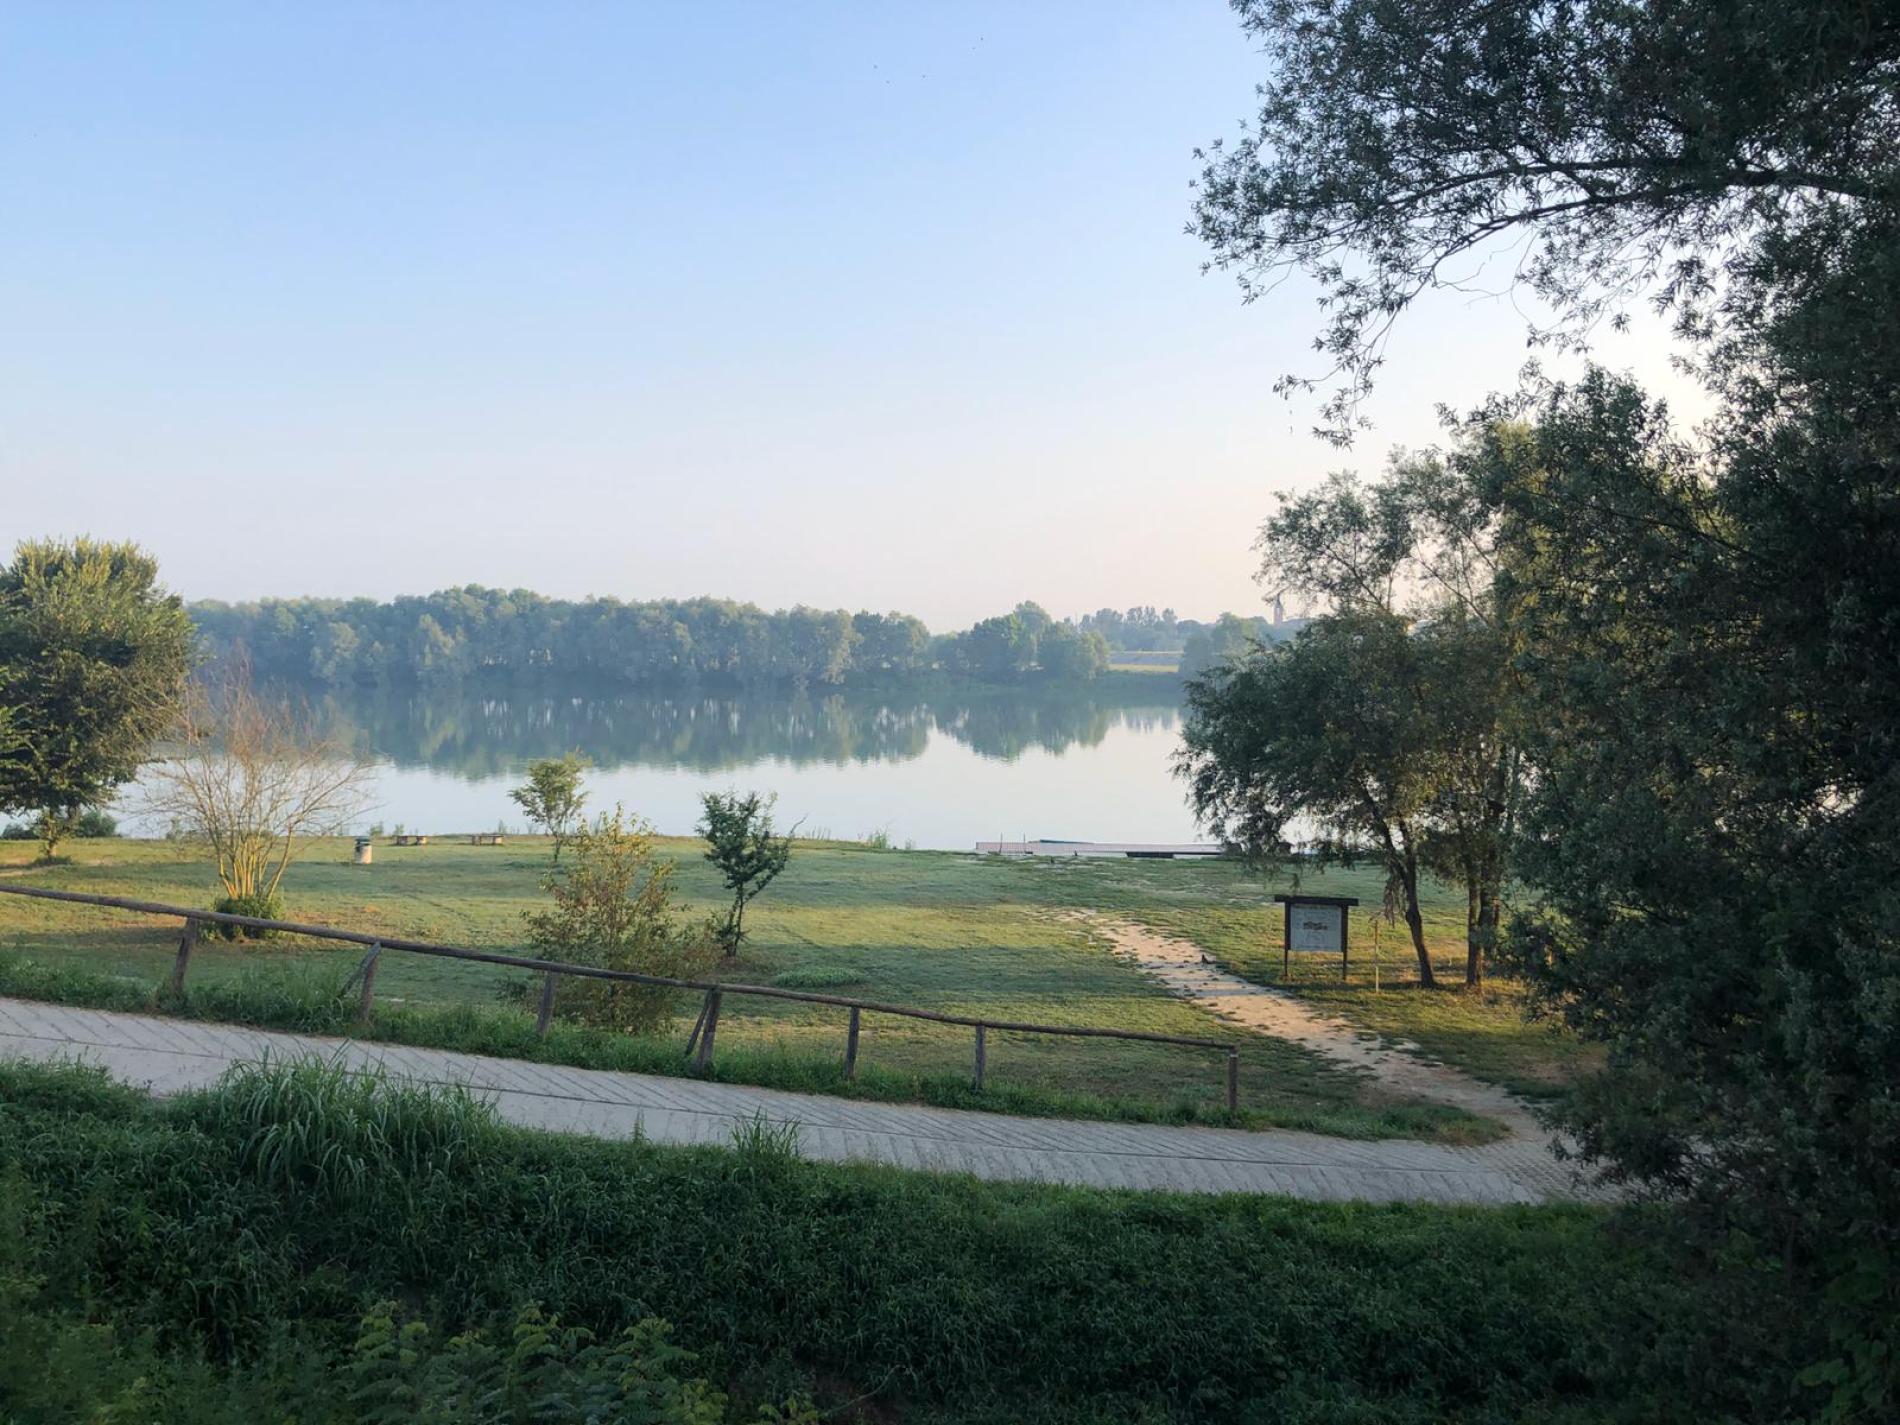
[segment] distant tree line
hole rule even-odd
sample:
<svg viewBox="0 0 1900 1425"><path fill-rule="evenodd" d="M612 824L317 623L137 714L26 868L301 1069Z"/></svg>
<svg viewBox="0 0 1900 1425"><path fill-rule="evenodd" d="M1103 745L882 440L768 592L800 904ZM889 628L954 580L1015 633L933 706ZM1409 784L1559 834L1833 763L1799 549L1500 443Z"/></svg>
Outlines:
<svg viewBox="0 0 1900 1425"><path fill-rule="evenodd" d="M1304 613L1289 620L1283 600L1277 596L1272 599L1270 617L1244 618L1229 612L1212 623L1178 617L1173 608L1133 607L1124 611L1102 608L1075 621L1079 630L1101 634L1111 652L1172 652L1182 655L1183 672L1200 672L1222 658L1238 654L1250 641L1265 643L1287 638L1307 621Z"/></svg>
<svg viewBox="0 0 1900 1425"><path fill-rule="evenodd" d="M961 632L935 636L911 614L795 608L768 612L753 604L710 598L632 602L603 597L578 601L474 586L391 600L270 599L246 604L198 603L190 609L205 651L215 661L243 654L257 677L338 686L456 683L466 679L588 680L627 687L673 683L842 685L942 672L987 681L1088 681L1103 673L1118 649L1197 650L1191 673L1269 633L1267 623L1228 615L1209 625L1147 608L1059 621L1030 601Z"/></svg>

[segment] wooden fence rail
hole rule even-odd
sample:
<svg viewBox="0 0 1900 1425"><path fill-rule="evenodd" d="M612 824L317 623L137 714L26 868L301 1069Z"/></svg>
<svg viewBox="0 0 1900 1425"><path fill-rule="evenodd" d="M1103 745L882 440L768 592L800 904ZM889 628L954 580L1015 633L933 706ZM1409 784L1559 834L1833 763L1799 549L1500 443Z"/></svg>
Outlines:
<svg viewBox="0 0 1900 1425"><path fill-rule="evenodd" d="M839 1007L849 1010L844 1075L855 1078L861 1014L875 1013L965 1027L975 1030L972 1086L981 1090L985 1074L986 1031L1159 1043L1221 1051L1225 1056L1227 1107L1238 1109L1238 1048L1227 1042L1143 1031L1081 1026L1043 1025L949 1014L915 1007L776 987L682 979L465 948L319 926L218 912L121 897L1 884L0 893L182 919L184 930L167 984L170 993L181 992L202 923L228 925L364 945L369 953L345 986L361 980L359 1018L367 1019L371 1011L376 969L382 953L392 951L491 964L544 974L537 1016L537 1033L545 1035L552 1019L558 975L597 979L701 992L705 998L686 1050L701 1072L710 1067L722 995L745 995Z"/></svg>

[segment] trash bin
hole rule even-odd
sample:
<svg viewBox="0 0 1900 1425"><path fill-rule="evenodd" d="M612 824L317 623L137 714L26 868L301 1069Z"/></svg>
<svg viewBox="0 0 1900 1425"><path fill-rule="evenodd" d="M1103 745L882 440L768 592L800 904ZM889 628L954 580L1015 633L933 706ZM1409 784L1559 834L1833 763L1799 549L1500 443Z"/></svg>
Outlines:
<svg viewBox="0 0 1900 1425"><path fill-rule="evenodd" d="M354 846L354 864L365 865L371 864L373 859L373 839L366 836L355 837Z"/></svg>

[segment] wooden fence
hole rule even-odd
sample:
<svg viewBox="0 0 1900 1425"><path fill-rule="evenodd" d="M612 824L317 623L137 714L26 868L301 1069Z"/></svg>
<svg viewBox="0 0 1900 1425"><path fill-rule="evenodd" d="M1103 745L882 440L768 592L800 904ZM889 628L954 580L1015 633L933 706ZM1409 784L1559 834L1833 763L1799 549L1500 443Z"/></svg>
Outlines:
<svg viewBox="0 0 1900 1425"><path fill-rule="evenodd" d="M700 1071L711 1066L722 1001L726 995L746 995L839 1007L848 1011L843 1064L846 1079L855 1078L862 1014L889 1015L969 1028L974 1031L973 1086L979 1091L984 1085L988 1031L1138 1041L1216 1050L1225 1055L1226 1099L1230 1111L1239 1108L1239 1051L1232 1043L1143 1031L1093 1027L1044 1025L952 1015L913 1007L775 987L681 979L471 949L311 925L202 910L128 898L0 884L0 893L182 919L184 929L166 985L171 993L182 992L201 923L222 924L357 944L368 947L364 958L346 980L344 990L359 989L358 1020L367 1021L373 1008L375 979L381 954L392 951L496 965L542 974L536 1033L545 1036L553 1015L557 977L564 975L701 992L703 1000L685 1051Z"/></svg>

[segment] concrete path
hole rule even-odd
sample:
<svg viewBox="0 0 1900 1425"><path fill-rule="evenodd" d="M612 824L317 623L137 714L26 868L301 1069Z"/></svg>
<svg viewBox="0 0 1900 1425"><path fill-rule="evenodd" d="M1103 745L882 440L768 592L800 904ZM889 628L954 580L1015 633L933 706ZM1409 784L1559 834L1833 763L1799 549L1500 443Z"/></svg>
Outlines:
<svg viewBox="0 0 1900 1425"><path fill-rule="evenodd" d="M627 1138L637 1131L660 1143L727 1145L736 1127L761 1115L774 1124L797 1123L801 1153L813 1159L871 1162L999 1180L1045 1181L1117 1188L1278 1194L1310 1199L1496 1204L1572 1197L1569 1174L1547 1155L1499 1154L1499 1144L1467 1149L1400 1140L1366 1142L1307 1134L1044 1119L856 1101L667 1077L584 1070L513 1060L0 999L0 1057L85 1060L163 1096L206 1085L233 1063L318 1057L406 1082L466 1085L492 1104L504 1119L523 1126L607 1138Z"/></svg>

